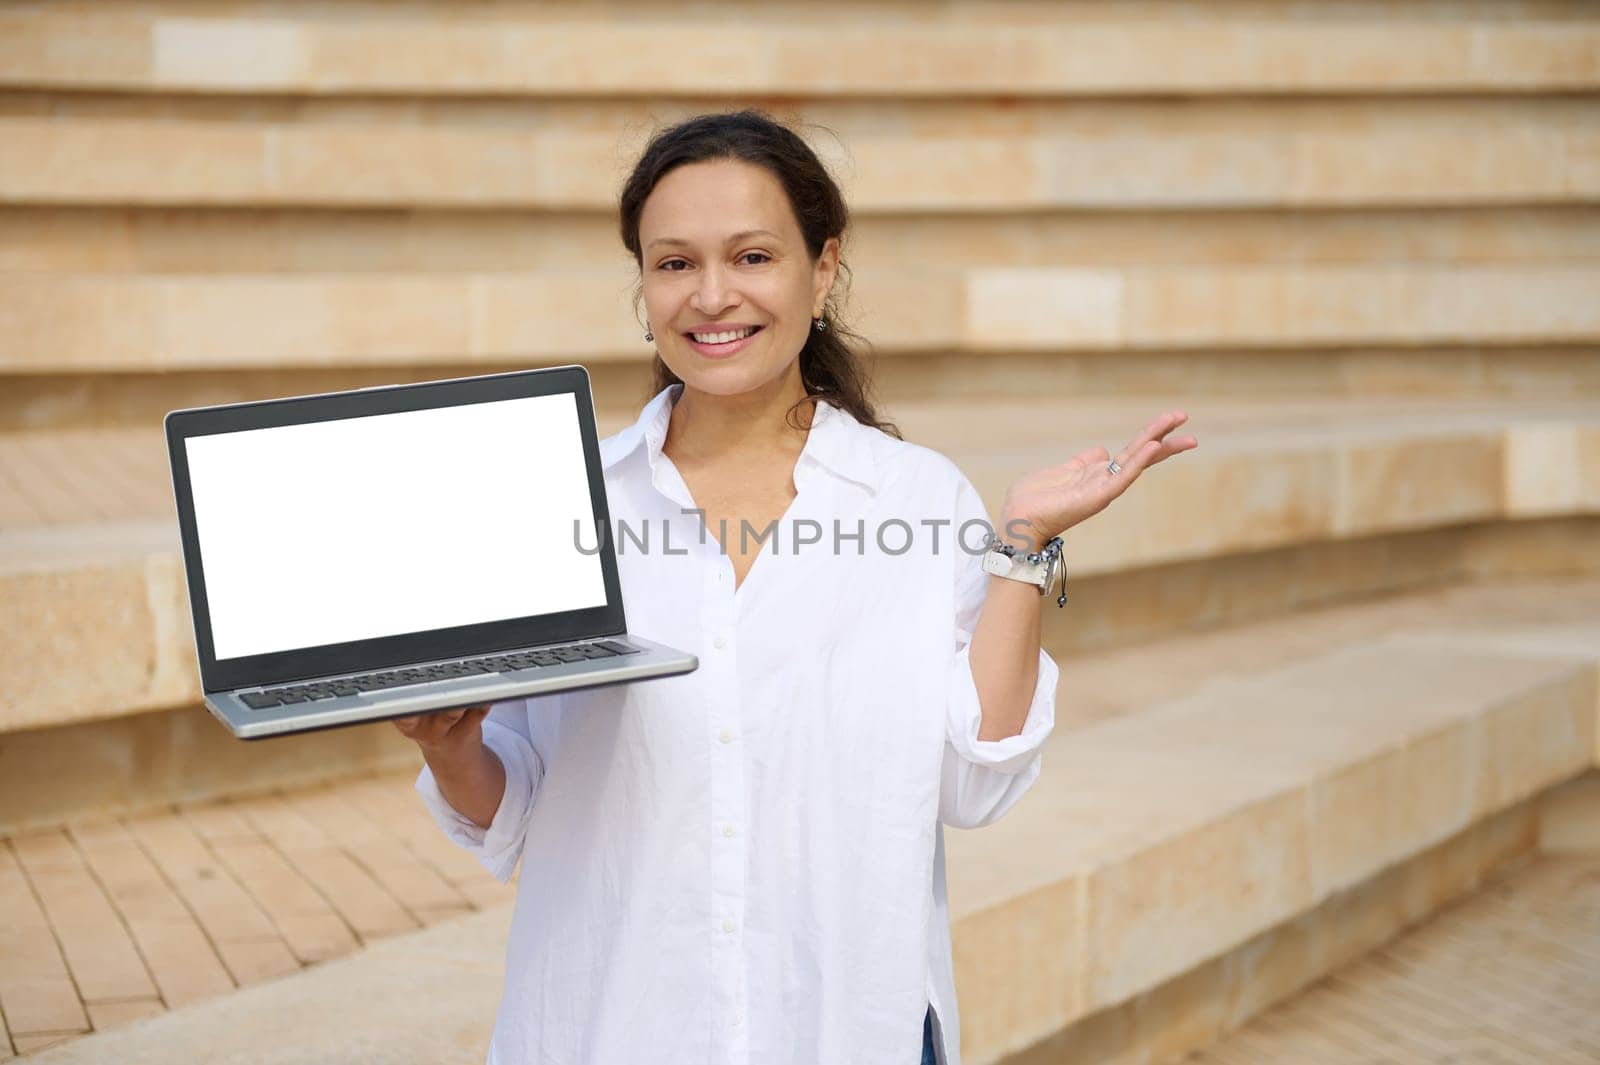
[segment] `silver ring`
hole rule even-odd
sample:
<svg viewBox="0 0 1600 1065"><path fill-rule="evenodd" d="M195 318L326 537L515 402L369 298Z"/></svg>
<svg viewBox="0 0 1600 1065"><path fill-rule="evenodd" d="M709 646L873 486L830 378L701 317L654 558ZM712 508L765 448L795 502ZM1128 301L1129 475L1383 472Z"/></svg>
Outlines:
<svg viewBox="0 0 1600 1065"><path fill-rule="evenodd" d="M1123 468L1113 458L1107 468L1112 475L1118 474Z"/></svg>

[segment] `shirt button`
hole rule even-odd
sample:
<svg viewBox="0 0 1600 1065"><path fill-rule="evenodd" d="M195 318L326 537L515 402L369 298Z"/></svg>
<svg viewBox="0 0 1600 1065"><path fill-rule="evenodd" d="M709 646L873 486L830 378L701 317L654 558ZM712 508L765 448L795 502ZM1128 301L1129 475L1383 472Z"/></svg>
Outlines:
<svg viewBox="0 0 1600 1065"><path fill-rule="evenodd" d="M731 729L725 728L721 730L719 737L721 743L726 744L731 742L734 737Z"/></svg>
<svg viewBox="0 0 1600 1065"><path fill-rule="evenodd" d="M735 928L735 922L731 919L725 919L722 924L722 928L725 933L732 933Z"/></svg>
<svg viewBox="0 0 1600 1065"><path fill-rule="evenodd" d="M726 649L727 641L725 637L720 635L714 638L713 643L714 648L718 650Z"/></svg>
<svg viewBox="0 0 1600 1065"><path fill-rule="evenodd" d="M726 837L731 837L735 834L735 830L733 824L725 824L723 828L723 835Z"/></svg>
<svg viewBox="0 0 1600 1065"><path fill-rule="evenodd" d="M732 1024L735 1026L739 1026L743 1021L742 1013L736 1013L732 1019Z"/></svg>

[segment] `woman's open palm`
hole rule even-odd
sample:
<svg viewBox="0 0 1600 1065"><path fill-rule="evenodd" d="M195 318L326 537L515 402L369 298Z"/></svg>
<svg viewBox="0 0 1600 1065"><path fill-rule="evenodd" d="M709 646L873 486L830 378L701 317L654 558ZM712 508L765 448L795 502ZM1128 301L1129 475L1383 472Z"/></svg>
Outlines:
<svg viewBox="0 0 1600 1065"><path fill-rule="evenodd" d="M1113 475L1108 466L1113 457L1105 447L1089 448L1061 464L1037 470L1020 478L1009 487L1002 510L1002 534L1015 522L1023 521L1038 545L1106 508L1115 499L1123 493L1146 469L1174 455L1199 446L1193 436L1166 438L1188 418L1182 410L1163 412L1114 457L1121 470Z"/></svg>

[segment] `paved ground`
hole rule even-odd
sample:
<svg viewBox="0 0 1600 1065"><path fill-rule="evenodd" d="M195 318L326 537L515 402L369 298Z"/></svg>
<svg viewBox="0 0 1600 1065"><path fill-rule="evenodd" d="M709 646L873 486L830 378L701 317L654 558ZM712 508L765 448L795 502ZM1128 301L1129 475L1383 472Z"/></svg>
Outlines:
<svg viewBox="0 0 1600 1065"><path fill-rule="evenodd" d="M510 929L511 905L500 905L411 934L384 939L359 952L314 966L289 978L266 982L158 1016L139 1024L68 1041L16 1065L378 1065L483 1065L503 982L503 956Z"/></svg>
<svg viewBox="0 0 1600 1065"><path fill-rule="evenodd" d="M1410 933L1328 977L1285 1004L1263 1014L1213 1047L1186 1059L1186 1065L1448 1065L1594 1065L1600 1061L1600 856L1580 858L1547 858L1504 877Z"/></svg>
<svg viewBox="0 0 1600 1065"><path fill-rule="evenodd" d="M237 801L191 806L135 817L97 820L0 840L0 1058L31 1051L300 970L305 966L355 951L363 944L511 900L511 892L441 836L412 790L413 773L367 776L334 785Z"/></svg>
<svg viewBox="0 0 1600 1065"><path fill-rule="evenodd" d="M1543 859L1512 872L1420 927L1256 1020L1217 1045L1187 1059L1184 1065L1360 1065L1591 1065L1600 1060L1600 860L1599 856ZM167 1014L140 1025L69 1042L39 1057L40 1065L151 1065L202 1060L218 1065L279 1065L349 1061L393 1065L481 1062L498 996L510 907L502 906L412 935L395 937L287 980L270 982Z"/></svg>

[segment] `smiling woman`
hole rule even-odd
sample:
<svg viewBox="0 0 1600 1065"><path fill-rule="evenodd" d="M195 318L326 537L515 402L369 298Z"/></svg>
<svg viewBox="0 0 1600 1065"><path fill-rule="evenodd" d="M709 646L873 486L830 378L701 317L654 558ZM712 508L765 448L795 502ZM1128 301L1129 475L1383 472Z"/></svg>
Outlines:
<svg viewBox="0 0 1600 1065"><path fill-rule="evenodd" d="M660 132L645 150L621 195L621 236L638 267L658 387L635 423L600 444L612 519L656 530L660 553L620 551L617 560L629 631L697 654L697 671L665 680L526 699L403 725L428 760L417 786L442 829L503 879L523 865L492 1062L818 1064L906 1062L959 1064L960 1036L944 870L943 827L978 828L1003 815L1035 781L1053 721L1057 667L1040 648L1040 600L1059 562L1060 532L1104 508L1148 466L1195 444L1192 438L1164 439L1185 415L1162 414L1114 458L1100 447L1015 480L999 514L1006 535L971 544L968 527L991 528L974 485L945 456L903 440L874 410L852 339L835 312L848 214L838 189L802 137L762 114L703 115Z"/></svg>
<svg viewBox="0 0 1600 1065"><path fill-rule="evenodd" d="M858 339L841 320L833 290L848 270L840 256L850 216L843 197L817 156L797 134L757 112L697 116L659 135L646 147L619 199L622 242L638 263L649 329L657 343L653 393L687 380L718 394L738 394L756 383L775 385L781 370L795 376L786 389L827 401L863 423L898 437L895 427L877 416L857 350ZM757 346L727 332L766 338L736 366L710 363Z"/></svg>

